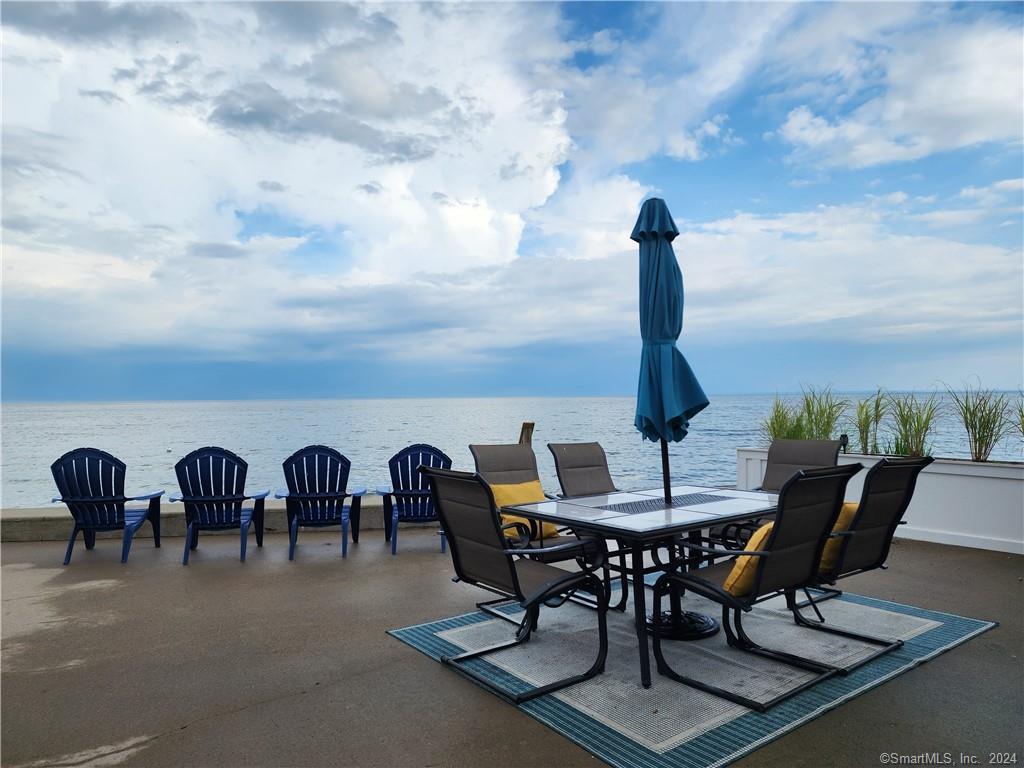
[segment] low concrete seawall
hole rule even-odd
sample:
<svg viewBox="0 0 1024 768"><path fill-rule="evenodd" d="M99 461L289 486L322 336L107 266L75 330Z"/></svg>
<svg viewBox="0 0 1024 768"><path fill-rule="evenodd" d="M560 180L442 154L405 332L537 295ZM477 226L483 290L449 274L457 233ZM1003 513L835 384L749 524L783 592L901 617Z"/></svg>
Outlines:
<svg viewBox="0 0 1024 768"><path fill-rule="evenodd" d="M73 526L71 515L63 505L55 504L49 507L20 509L12 508L0 511L0 542L49 541L66 541ZM183 537L185 531L184 508L181 503L164 503L161 507L161 537ZM360 531L379 531L383 529L383 510L381 496L364 496L361 506ZM266 531L287 531L284 501L270 500L266 505L264 523ZM135 538L151 538L153 529L148 525L144 525ZM100 538L121 538L121 533L116 531L96 534ZM202 535L227 534L237 535L237 531L209 531Z"/></svg>

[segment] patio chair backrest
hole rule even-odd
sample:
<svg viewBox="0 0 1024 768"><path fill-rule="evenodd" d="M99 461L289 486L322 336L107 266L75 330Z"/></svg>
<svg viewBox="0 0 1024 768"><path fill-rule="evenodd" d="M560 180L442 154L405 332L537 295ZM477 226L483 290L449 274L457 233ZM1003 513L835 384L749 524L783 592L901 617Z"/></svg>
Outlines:
<svg viewBox="0 0 1024 768"><path fill-rule="evenodd" d="M599 442L585 443L549 443L548 447L554 458L556 470L564 498L613 493L616 489L610 474L605 452Z"/></svg>
<svg viewBox="0 0 1024 768"><path fill-rule="evenodd" d="M248 463L227 449L212 446L194 450L176 463L175 471L183 499L187 523L197 522L202 526L237 526L240 521Z"/></svg>
<svg viewBox="0 0 1024 768"><path fill-rule="evenodd" d="M427 477L438 513L449 544L455 570L460 580L484 586L522 598L512 557L504 552L505 542L493 496L488 485L478 474L424 467L421 471Z"/></svg>
<svg viewBox="0 0 1024 768"><path fill-rule="evenodd" d="M477 444L469 446L475 462L476 471L488 484L516 484L540 480L535 453L529 444L514 444L497 444L491 445Z"/></svg>
<svg viewBox="0 0 1024 768"><path fill-rule="evenodd" d="M758 557L752 598L782 590L800 587L811 582L816 576L823 549L841 510L847 483L861 468L860 463L812 470L800 470L785 483L780 491L777 510L771 533L759 549L770 552L768 557Z"/></svg>
<svg viewBox="0 0 1024 768"><path fill-rule="evenodd" d="M321 445L309 445L297 451L285 460L282 465L289 493L285 503L290 513L297 516L300 521L313 522L324 522L341 518L351 464L350 460L333 448Z"/></svg>
<svg viewBox="0 0 1024 768"><path fill-rule="evenodd" d="M78 448L64 454L51 465L51 470L61 497L67 505L76 523L85 528L123 527L125 498L124 493L126 464L110 454L96 448Z"/></svg>
<svg viewBox="0 0 1024 768"><path fill-rule="evenodd" d="M884 458L869 469L866 475L859 507L848 529L854 535L842 537L835 575L877 568L886 562L893 537L913 496L918 476L934 459L929 456L917 458Z"/></svg>
<svg viewBox="0 0 1024 768"><path fill-rule="evenodd" d="M419 471L421 466L445 469L451 469L452 459L438 448L425 444L413 444L395 454L388 463L393 489L397 492L428 492L425 496L396 495L393 500L400 519L408 521L413 520L431 521L437 519L437 513L432 498L429 494L429 480Z"/></svg>
<svg viewBox="0 0 1024 768"><path fill-rule="evenodd" d="M766 470L761 486L764 491L778 492L785 482L799 470L837 466L841 441L777 439L772 441L768 453Z"/></svg>

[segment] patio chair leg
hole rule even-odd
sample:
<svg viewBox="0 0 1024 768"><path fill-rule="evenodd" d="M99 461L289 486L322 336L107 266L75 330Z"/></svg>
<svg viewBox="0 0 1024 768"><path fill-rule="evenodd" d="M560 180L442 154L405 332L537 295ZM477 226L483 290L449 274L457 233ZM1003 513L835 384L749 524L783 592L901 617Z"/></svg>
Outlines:
<svg viewBox="0 0 1024 768"><path fill-rule="evenodd" d="M187 524L185 539L183 556L182 560L182 564L187 566L189 562L190 552L194 548L193 543L195 538L194 533L193 524Z"/></svg>
<svg viewBox="0 0 1024 768"><path fill-rule="evenodd" d="M446 553L446 535L443 527L439 532L441 540L440 548L442 554Z"/></svg>
<svg viewBox="0 0 1024 768"><path fill-rule="evenodd" d="M390 539L391 547L391 553L393 556L397 554L398 529L397 510L393 515L391 523L391 535Z"/></svg>
<svg viewBox="0 0 1024 768"><path fill-rule="evenodd" d="M241 523L240 526L240 562L245 562L246 558L247 540L250 524Z"/></svg>
<svg viewBox="0 0 1024 768"><path fill-rule="evenodd" d="M95 546L96 536L96 532L92 530L84 530L83 533L85 544L87 550L92 550Z"/></svg>
<svg viewBox="0 0 1024 768"><path fill-rule="evenodd" d="M189 526L192 531L190 539L190 547L193 551L198 548L199 536L199 528L197 524L193 524Z"/></svg>
<svg viewBox="0 0 1024 768"><path fill-rule="evenodd" d="M358 543L360 530L361 504L361 496L355 496L352 500L350 512L352 539L353 543Z"/></svg>
<svg viewBox="0 0 1024 768"><path fill-rule="evenodd" d="M122 564L127 563L128 558L133 538L135 531L131 527L126 525L123 532L123 537L121 561Z"/></svg>
<svg viewBox="0 0 1024 768"><path fill-rule="evenodd" d="M736 634L734 647L751 653L787 663L794 666L814 672L834 674L840 672L841 668L821 662L817 662L806 658L785 652L763 647L752 640L746 633L742 625L741 609L734 609L732 613L734 627Z"/></svg>
<svg viewBox="0 0 1024 768"><path fill-rule="evenodd" d="M383 516L385 539L386 543L391 541L392 531L394 525L393 520L394 511L392 498L390 494L384 494L383 499L384 514Z"/></svg>
<svg viewBox="0 0 1024 768"><path fill-rule="evenodd" d="M349 527L350 522L348 515L343 512L342 523L342 529L341 552L343 558L347 558Z"/></svg>
<svg viewBox="0 0 1024 768"><path fill-rule="evenodd" d="M65 566L69 564L76 539L80 529L77 523L73 528L72 532L69 538L65 556L63 563Z"/></svg>
<svg viewBox="0 0 1024 768"><path fill-rule="evenodd" d="M289 561L293 561L295 556L295 552L297 540L298 526L298 519L296 515L290 522L289 529Z"/></svg>
<svg viewBox="0 0 1024 768"><path fill-rule="evenodd" d="M155 548L160 548L161 544L160 537L160 498L150 499L147 515L147 517L152 527Z"/></svg>
<svg viewBox="0 0 1024 768"><path fill-rule="evenodd" d="M254 509L252 521L254 525L257 547L262 548L263 544L264 526L264 499L257 499L254 504Z"/></svg>
<svg viewBox="0 0 1024 768"><path fill-rule="evenodd" d="M826 625L824 618L817 609L814 600L807 596L821 619L817 621L808 619L800 613L800 605L795 602L795 593L790 592L786 594L787 606L791 611L797 625L819 631L875 645L883 646L878 651L848 667L838 668L838 673L844 676L875 659L904 645L904 641L900 639L893 639L871 636Z"/></svg>
<svg viewBox="0 0 1024 768"><path fill-rule="evenodd" d="M807 600L796 605L797 608L800 609L817 604L832 599L840 597L843 593L842 590L821 586L815 588L824 593L821 595L812 596L807 589L803 590L807 598Z"/></svg>
<svg viewBox="0 0 1024 768"><path fill-rule="evenodd" d="M671 668L664 656L662 648L662 636L660 623L653 623L653 646L658 672L667 677L690 687L695 688L763 713L776 704L835 674L835 669L814 669L818 674L810 680L767 701L758 701L696 679L681 675ZM745 651L762 654L752 649L737 644L743 641L737 636L742 634L741 624L735 634L730 624L730 608L723 604L722 623L730 646L737 647ZM662 600L669 588L667 575L658 580L654 588L653 609L656 615L661 610ZM803 668L809 668L802 663L796 664L785 659L781 655L776 659ZM737 614L740 609L733 609Z"/></svg>
<svg viewBox="0 0 1024 768"><path fill-rule="evenodd" d="M608 647L607 628L607 603L600 580L593 576L593 593L598 596L598 621L599 649L595 661L587 671L519 694L511 694L499 688L490 680L474 670L461 666L460 662L479 657L495 651L516 646L529 641L532 632L536 626L540 606L537 602L528 608L521 622L511 622L518 625L515 638L509 641L452 656L445 656L441 658L443 664L450 666L460 673L514 704L519 704L549 693L592 678L604 671ZM500 601L490 601L477 606L490 605Z"/></svg>

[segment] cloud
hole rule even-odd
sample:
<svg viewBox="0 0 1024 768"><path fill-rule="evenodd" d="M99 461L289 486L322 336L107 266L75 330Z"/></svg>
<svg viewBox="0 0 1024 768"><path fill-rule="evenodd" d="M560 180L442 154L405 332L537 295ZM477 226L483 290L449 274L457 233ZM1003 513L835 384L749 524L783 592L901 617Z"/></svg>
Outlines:
<svg viewBox="0 0 1024 768"><path fill-rule="evenodd" d="M857 168L919 159L935 153L990 142L1020 142L1024 123L1020 104L1024 102L1024 84L1019 76L1024 64L1018 25L996 18L986 18L970 23L956 23L888 33L884 46L861 42L853 59L834 64L851 68L855 74L839 73L847 97L838 103L861 101L851 109L834 109L832 117L804 104L790 110L777 134L794 147L794 160ZM825 87L813 95L835 97L834 88Z"/></svg>
<svg viewBox="0 0 1024 768"><path fill-rule="evenodd" d="M395 360L486 364L530 345L636 340L636 245L627 239L644 196L680 190L701 174L719 174L720 198L684 220L677 248L687 287L686 328L702 340L867 338L976 340L1020 330L1020 252L993 235L991 243L967 241L949 216L1013 218L1020 181L994 181L976 168L957 176L953 188L881 177L873 199L841 173L801 168L792 185L815 180L828 206L791 201L794 194L762 167L736 164L728 152L761 152L762 128L751 115L781 124L764 150L764 168L779 168L781 141L796 165L873 164L1001 128L966 126L990 115L988 96L971 97L958 128L934 128L894 107L915 80L936 85L916 49L906 23L919 23L921 9L880 6L871 15L841 6L754 5L749 7L707 5L637 5L637 27L576 33L553 4L222 4L33 11L48 30L4 19L4 342L44 350L62 347L171 349L188 338L200 353L221 359L342 358L352 349ZM78 13L98 13L116 44L84 28ZM152 29L147 8L185 18ZM598 59L582 71L572 61L584 49ZM931 121L961 109L944 97ZM188 35L187 49L167 45L175 29ZM982 17L966 36L1001 26ZM760 213L732 211L756 196ZM963 63L974 74L997 65ZM954 33L936 38L960 46Z"/></svg>
<svg viewBox="0 0 1024 768"><path fill-rule="evenodd" d="M79 89L79 94L88 98L95 98L107 104L111 104L115 102L123 102L123 99L114 92L106 90L95 90Z"/></svg>
<svg viewBox="0 0 1024 768"><path fill-rule="evenodd" d="M3 25L23 32L65 41L111 45L118 40L138 41L147 38L167 38L191 31L195 26L187 14L175 7L144 3L113 4L104 2L72 2L68 3L15 1L4 3Z"/></svg>

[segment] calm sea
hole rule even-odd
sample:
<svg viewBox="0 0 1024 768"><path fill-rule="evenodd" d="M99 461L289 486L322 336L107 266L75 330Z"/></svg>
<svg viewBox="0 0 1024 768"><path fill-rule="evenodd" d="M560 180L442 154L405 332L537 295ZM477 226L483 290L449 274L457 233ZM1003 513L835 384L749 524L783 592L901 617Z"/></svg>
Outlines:
<svg viewBox="0 0 1024 768"><path fill-rule="evenodd" d="M306 444L321 443L337 448L353 462L350 486L387 484L387 459L409 443L428 442L450 454L456 468L473 468L468 443L515 442L523 421L535 421L534 445L545 490L558 491L558 484L547 442L598 440L604 445L617 486L624 488L654 487L660 481L660 455L656 444L642 441L633 426L635 398L526 398L167 402L5 404L2 409L2 464L0 503L4 508L46 506L54 490L48 466L66 450L82 446L100 447L128 463L128 493L160 488L176 490L172 464L192 449L207 445L221 445L249 461L249 490L282 486L281 461ZM712 396L712 405L694 419L687 439L670 447L673 478L680 482L735 483L735 448L764 444L759 426L771 406L773 396ZM947 407L932 439L934 455L969 457L965 433ZM1000 445L992 458L1022 459L1020 436L1011 436Z"/></svg>

